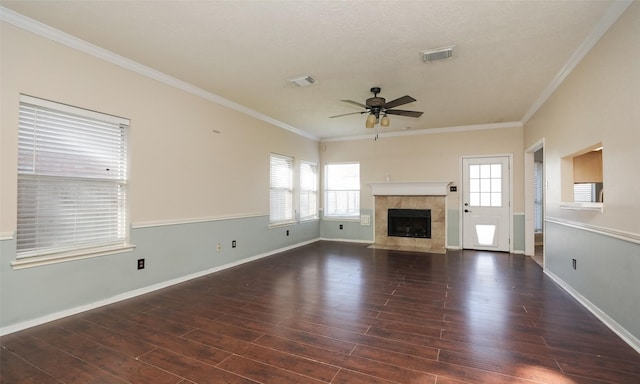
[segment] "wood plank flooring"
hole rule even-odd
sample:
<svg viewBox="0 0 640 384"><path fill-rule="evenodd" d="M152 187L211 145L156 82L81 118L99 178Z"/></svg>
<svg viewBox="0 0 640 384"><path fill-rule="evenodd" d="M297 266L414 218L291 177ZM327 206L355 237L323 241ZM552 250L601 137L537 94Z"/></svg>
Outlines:
<svg viewBox="0 0 640 384"><path fill-rule="evenodd" d="M334 242L319 242L139 297L1 337L0 383L26 383L151 383L155 384L222 383L345 383L356 384L399 383L640 383L640 356L545 275L539 265L525 256L475 251L453 251L443 255L367 249L365 245Z"/></svg>

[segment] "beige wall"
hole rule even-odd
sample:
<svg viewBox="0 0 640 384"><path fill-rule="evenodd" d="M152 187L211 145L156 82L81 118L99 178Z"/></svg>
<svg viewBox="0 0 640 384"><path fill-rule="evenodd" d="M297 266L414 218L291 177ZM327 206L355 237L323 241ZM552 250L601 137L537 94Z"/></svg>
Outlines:
<svg viewBox="0 0 640 384"><path fill-rule="evenodd" d="M523 133L522 128L500 128L498 129L474 130L463 132L423 134L388 137L382 137L377 140L369 139L325 142L322 146L321 157L322 163L359 161L361 169L361 209L373 209L373 199L368 184L385 182L387 174L392 182L436 181L441 182L452 182L461 189L461 156L513 154L513 179L514 212L524 211L523 200L523 151L522 147ZM459 208L460 193L449 193L448 202L449 208Z"/></svg>
<svg viewBox="0 0 640 384"><path fill-rule="evenodd" d="M580 63L557 90L525 126L524 140L526 149L544 138L545 142L545 169L548 188L546 192L546 216L640 235L640 179L638 175L640 167L640 2L634 2ZM583 212L560 209L563 178L572 164L563 164L562 158L579 152L598 143L603 144L604 213ZM571 194L564 191L565 198ZM566 189L571 183L564 183Z"/></svg>
<svg viewBox="0 0 640 384"><path fill-rule="evenodd" d="M181 90L177 89L2 22L1 39L1 74L2 82L1 105L0 234L10 234L16 230L16 175L18 106L20 93L124 117L130 119L130 199L131 219L133 224L157 223L217 217L268 214L268 196L269 152L276 152L292 156L298 160L319 161L318 146L316 142Z"/></svg>

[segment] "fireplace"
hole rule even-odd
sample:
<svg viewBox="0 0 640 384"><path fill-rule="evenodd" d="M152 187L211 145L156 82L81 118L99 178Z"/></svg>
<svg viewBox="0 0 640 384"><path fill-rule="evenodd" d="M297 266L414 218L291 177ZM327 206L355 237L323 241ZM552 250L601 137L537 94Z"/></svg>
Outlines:
<svg viewBox="0 0 640 384"><path fill-rule="evenodd" d="M387 235L397 237L431 238L431 209L388 209L387 215L388 215Z"/></svg>
<svg viewBox="0 0 640 384"><path fill-rule="evenodd" d="M450 182L405 182L393 183L370 183L374 200L374 243L370 247L380 249L435 253L446 253L446 230L447 196ZM400 223L393 224L394 219ZM391 216L401 216L395 219ZM420 212L417 216L415 210Z"/></svg>

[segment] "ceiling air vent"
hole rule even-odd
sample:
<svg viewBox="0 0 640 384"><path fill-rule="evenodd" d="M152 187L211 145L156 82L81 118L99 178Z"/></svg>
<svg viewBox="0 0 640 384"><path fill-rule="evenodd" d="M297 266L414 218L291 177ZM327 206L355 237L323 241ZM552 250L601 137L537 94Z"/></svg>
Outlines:
<svg viewBox="0 0 640 384"><path fill-rule="evenodd" d="M300 76L288 79L289 82L291 82L299 87L305 87L311 85L316 82L311 76L307 75L303 75L301 76Z"/></svg>
<svg viewBox="0 0 640 384"><path fill-rule="evenodd" d="M435 49L421 51L424 62L429 63L436 61L451 59L453 58L453 50L454 46L446 46L448 47L443 47Z"/></svg>

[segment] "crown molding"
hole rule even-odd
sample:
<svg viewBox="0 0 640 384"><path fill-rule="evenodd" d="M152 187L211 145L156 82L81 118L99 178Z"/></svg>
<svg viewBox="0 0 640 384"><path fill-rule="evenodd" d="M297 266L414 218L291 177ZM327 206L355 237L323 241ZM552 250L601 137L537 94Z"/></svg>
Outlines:
<svg viewBox="0 0 640 384"><path fill-rule="evenodd" d="M503 129L514 128L522 128L523 124L519 121L514 121L512 122L497 123L447 127L435 128L431 128L415 130L399 131L383 133L378 133L378 138L384 138L402 136L424 135L444 133L465 132L481 130ZM327 142L350 141L370 139L375 139L376 133L371 134L320 139L323 143Z"/></svg>
<svg viewBox="0 0 640 384"><path fill-rule="evenodd" d="M319 138L299 129L220 96L151 68L102 48L13 11L4 7L0 7L0 20L22 29L110 63L194 95L265 122L274 125L291 132L315 141L319 141Z"/></svg>
<svg viewBox="0 0 640 384"><path fill-rule="evenodd" d="M529 120L542 106L592 48L633 2L633 0L615 0L609 7L602 18L582 43L575 51L559 72L538 97L521 119L522 123L526 124Z"/></svg>

